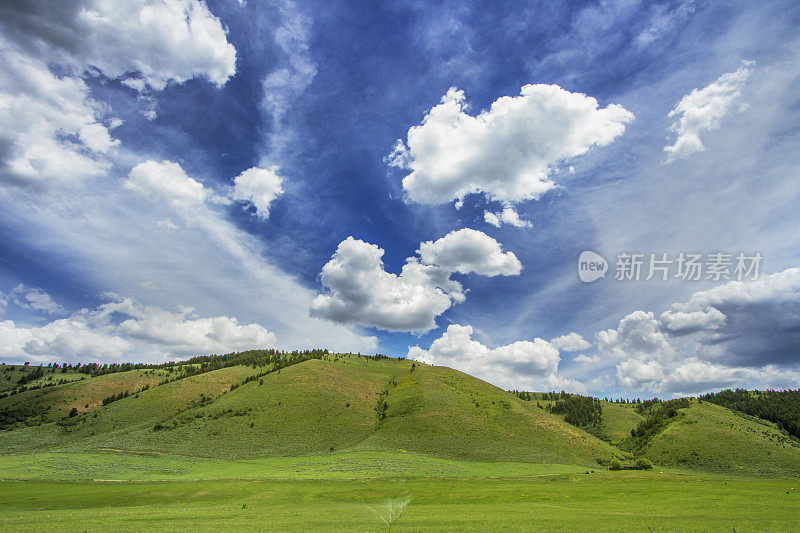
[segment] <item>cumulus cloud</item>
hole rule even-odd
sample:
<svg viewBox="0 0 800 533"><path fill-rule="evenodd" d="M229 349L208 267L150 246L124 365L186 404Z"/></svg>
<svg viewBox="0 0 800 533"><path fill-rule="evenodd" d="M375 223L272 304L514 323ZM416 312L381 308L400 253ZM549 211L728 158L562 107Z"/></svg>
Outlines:
<svg viewBox="0 0 800 533"><path fill-rule="evenodd" d="M203 204L206 198L206 192L202 184L187 175L179 164L169 161L158 162L150 160L136 165L130 172L127 179L124 183L125 188L136 192L153 199L165 202L179 209L188 210Z"/></svg>
<svg viewBox="0 0 800 533"><path fill-rule="evenodd" d="M263 219L268 219L270 204L275 198L283 193L282 186L282 178L277 174L278 168L274 166L268 169L255 167L244 171L234 179L233 199L251 203L256 209L257 215Z"/></svg>
<svg viewBox="0 0 800 533"><path fill-rule="evenodd" d="M501 212L496 212L484 211L484 219L487 223L496 227L501 227L503 224L521 228L530 227L533 225L529 222L520 218L516 210L511 206L505 206Z"/></svg>
<svg viewBox="0 0 800 533"><path fill-rule="evenodd" d="M661 331L659 322L652 312L636 311L621 319L617 329L609 329L598 333L598 346L604 351L616 359L621 360L632 358L641 359L673 360L677 354L675 350L669 342L667 335Z"/></svg>
<svg viewBox="0 0 800 533"><path fill-rule="evenodd" d="M120 322L114 329L118 334L130 339L142 340L155 345L171 354L182 355L213 353L221 353L252 348L276 347L277 341L276 335L258 324L239 325L237 318L225 316L200 317L190 308L182 308L177 314L154 306L144 306L129 298L118 298L114 301L103 305L96 316L108 316L112 313L119 313L130 317Z"/></svg>
<svg viewBox="0 0 800 533"><path fill-rule="evenodd" d="M675 304L661 316L666 329L675 335L694 333L691 338L698 344L698 356L724 364L758 367L771 364L784 366L797 364L800 351L800 268L795 267L751 281L732 281L692 295L688 301Z"/></svg>
<svg viewBox="0 0 800 533"><path fill-rule="evenodd" d="M689 94L684 96L672 111L668 114L668 118L677 118L671 128L677 135L674 144L664 147L668 162L687 157L694 153L705 149L700 137L701 132L719 128L721 120L729 112L740 95L742 88L752 72L753 61L743 61L742 65L734 72L724 74L711 84L702 89L695 89Z"/></svg>
<svg viewBox="0 0 800 533"><path fill-rule="evenodd" d="M386 272L382 260L384 250L375 245L349 237L340 243L332 258L322 269L320 280L329 292L319 295L311 304L311 315L340 323L354 323L394 331L426 332L436 327L435 318L449 308L453 301L463 301L464 295L460 284L450 279L450 271L433 265L424 265L410 258L399 275Z"/></svg>
<svg viewBox="0 0 800 533"><path fill-rule="evenodd" d="M623 318L617 328L598 332L598 345L604 355L617 362L617 377L620 384L630 390L650 390L656 392L698 392L747 383L770 387L790 387L800 374L797 370L800 347L800 268L793 268L745 282L733 281L693 294L688 301L676 303L658 319L650 312L636 311Z"/></svg>
<svg viewBox="0 0 800 533"><path fill-rule="evenodd" d="M216 203L222 205L237 201L248 202L255 207L257 216L263 219L268 218L270 205L273 200L282 193L282 179L277 173L277 167L266 169L255 167L244 171L234 179L234 185L226 194L217 194L192 177L188 176L181 166L175 162L150 160L136 165L123 183L123 187L156 202L169 206L185 218L196 221L201 220L200 211ZM157 222L160 226L170 231L178 228L170 219Z"/></svg>
<svg viewBox="0 0 800 533"><path fill-rule="evenodd" d="M713 307L707 307L697 310L678 311L683 306L673 305L673 309L662 313L660 317L662 326L673 335L689 334L704 330L714 330L725 323L725 315Z"/></svg>
<svg viewBox="0 0 800 533"><path fill-rule="evenodd" d="M29 360L42 363L69 360L118 360L131 347L131 343L105 330L92 327L84 316L78 315L69 318L59 319L39 327L20 327L10 320L0 322L0 358L16 362Z"/></svg>
<svg viewBox="0 0 800 533"><path fill-rule="evenodd" d="M68 65L80 70L96 69L113 78L136 73L155 89L162 90L170 80L179 83L202 75L217 85L223 85L235 72L236 50L227 40L226 32L219 19L212 14L204 2L196 0L160 0L149 2L134 0L90 0L83 2L56 0L46 0L37 2L4 2L0 10L0 27L9 40L32 56L50 62Z"/></svg>
<svg viewBox="0 0 800 533"><path fill-rule="evenodd" d="M170 80L180 83L197 76L203 76L220 86L235 72L235 49L228 42L220 21L210 13L205 3L197 0L162 0L151 2L132 0L90 0L86 2L45 0L40 2L3 2L0 6L0 121L5 126L0 134L0 181L18 186L43 188L52 184L74 184L105 174L111 167L111 150L121 144L109 133L119 122L107 107L90 98L85 78L100 74L119 79L129 87L163 89Z"/></svg>
<svg viewBox="0 0 800 533"><path fill-rule="evenodd" d="M108 152L111 148L119 145L121 141L111 138L108 128L99 123L93 123L81 127L78 134L83 143L93 152L103 153Z"/></svg>
<svg viewBox="0 0 800 533"><path fill-rule="evenodd" d="M65 313L65 309L55 302L50 295L38 288L27 288L21 284L13 289L12 293L14 302L22 308L45 312L45 313L57 315Z"/></svg>
<svg viewBox="0 0 800 533"><path fill-rule="evenodd" d="M277 341L276 336L258 324L240 325L236 318L224 316L199 317L190 309L182 309L176 313L153 306L144 306L132 299L110 295L110 301L92 310L83 309L66 318L55 320L42 326L25 327L10 320L0 322L0 359L15 361L56 362L68 360L120 360L125 357L130 359L160 361L194 355L226 352L254 348L274 347Z"/></svg>
<svg viewBox="0 0 800 533"><path fill-rule="evenodd" d="M589 364L593 365L598 363L602 360L600 355L588 356L584 354L578 354L574 359L575 362L582 364Z"/></svg>
<svg viewBox="0 0 800 533"><path fill-rule="evenodd" d="M437 265L464 274L475 273L486 276L496 276L500 275L509 276L518 275L522 269L522 265L513 252L503 252L500 243L481 231L465 228L460 230L450 232L445 236L435 241L428 241L421 243L418 252L423 263L431 265Z"/></svg>
<svg viewBox="0 0 800 533"><path fill-rule="evenodd" d="M532 341L519 341L492 349L471 338L473 331L473 327L451 324L439 339L435 339L428 350L415 346L409 348L408 358L429 364L452 367L507 389L537 390L564 387L580 392L586 390L580 383L565 379L557 375L560 358L558 349L543 339L536 338Z"/></svg>
<svg viewBox="0 0 800 533"><path fill-rule="evenodd" d="M103 114L100 105L90 98L88 88L82 79L68 76L56 77L44 62L17 53L0 40L0 123L4 124L0 136L0 180L14 185L43 187L53 183L65 184L79 182L105 173L110 165L102 155L117 144L102 122Z"/></svg>
<svg viewBox="0 0 800 533"><path fill-rule="evenodd" d="M517 275L522 267L513 252L503 252L499 243L481 232L469 229L451 232L437 241L427 241L420 244L419 257L408 257L399 275L386 272L382 260L385 251L376 245L349 237L340 243L332 258L322 269L320 279L327 292L316 297L311 307L311 315L341 323L352 323L394 331L426 332L436 327L435 319L452 305L466 300L462 284L450 278L453 273L475 273L486 276Z"/></svg>
<svg viewBox="0 0 800 533"><path fill-rule="evenodd" d="M411 201L427 204L439 204L461 199L471 193L482 193L491 200L514 202L537 198L555 186L550 177L555 168L563 162L586 153L593 147L607 145L624 132L626 125L634 116L616 103L600 109L596 99L579 93L571 93L556 85L524 85L518 97L503 96L492 103L490 108L475 116L469 115L464 92L452 87L437 106L431 109L420 124L409 129L406 142L399 139L387 160L390 165L412 171L403 179L403 187Z"/></svg>
<svg viewBox="0 0 800 533"><path fill-rule="evenodd" d="M573 331L567 335L562 336L551 339L550 343L560 350L566 352L571 352L583 350L590 348L593 345L587 341L581 336Z"/></svg>
<svg viewBox="0 0 800 533"><path fill-rule="evenodd" d="M745 375L741 369L728 368L707 362L680 352L671 344L667 333L662 331L660 323L651 312L636 311L621 319L618 329L602 331L598 334L598 345L605 355L618 361L616 367L616 374L619 384L626 389L636 391L645 390L656 393L684 391L693 392L708 390L709 388L729 386Z"/></svg>

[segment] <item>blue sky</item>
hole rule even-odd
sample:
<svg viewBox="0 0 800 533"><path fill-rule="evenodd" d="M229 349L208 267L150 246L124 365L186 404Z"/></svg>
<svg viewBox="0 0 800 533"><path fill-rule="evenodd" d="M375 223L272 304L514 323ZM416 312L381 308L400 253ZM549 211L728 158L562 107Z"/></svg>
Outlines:
<svg viewBox="0 0 800 533"><path fill-rule="evenodd" d="M80 1L11 2L0 8L0 359L6 362L161 360L265 346L379 352L462 369L506 388L560 390L624 396L691 394L728 386L797 387L800 382L799 126L800 9L795 2L291 2L164 0L156 3ZM730 265L729 279L684 279L614 280L620 253L677 256L717 253L763 257L757 278L738 282ZM578 255L594 250L608 262L606 277L585 284L578 277Z"/></svg>

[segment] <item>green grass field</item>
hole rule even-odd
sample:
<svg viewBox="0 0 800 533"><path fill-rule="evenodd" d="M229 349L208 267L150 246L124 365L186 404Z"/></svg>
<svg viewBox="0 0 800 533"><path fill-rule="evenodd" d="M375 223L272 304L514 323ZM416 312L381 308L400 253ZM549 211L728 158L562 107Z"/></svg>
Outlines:
<svg viewBox="0 0 800 533"><path fill-rule="evenodd" d="M128 371L81 379L2 398L0 409L27 416L0 432L0 524L15 530L113 531L170 530L297 530L384 531L391 529L414 531L800 531L800 443L773 424L705 402L692 401L640 449L624 446L631 430L644 418L630 405L604 402L602 423L590 433L566 423L563 416L549 413L540 394L528 401L461 372L394 359L372 359L355 355L331 355L277 369L267 365L232 366L164 383L180 374L162 369ZM657 465L652 471L605 470L614 458L630 464L641 454ZM101 399L126 389L132 394L104 406ZM22 370L5 370L10 388ZM79 408L77 416L67 416L72 406Z"/></svg>
<svg viewBox="0 0 800 533"><path fill-rule="evenodd" d="M775 424L735 412L711 403L692 400L689 408L681 410L680 416L646 446L644 455L657 464L715 472L723 472L754 475L787 475L800 476L800 442L779 431Z"/></svg>
<svg viewBox="0 0 800 533"><path fill-rule="evenodd" d="M800 529L800 493L792 490L799 480L746 478L682 472L637 472L553 473L542 475L549 468L543 465L528 476L487 476L462 474L458 477L369 477L352 470L348 479L272 479L148 482L87 481L0 481L0 524L18 531L39 531L57 529L65 531L220 530L387 531L391 515L392 529L400 531L723 531L791 531ZM266 473L276 473L271 466Z"/></svg>

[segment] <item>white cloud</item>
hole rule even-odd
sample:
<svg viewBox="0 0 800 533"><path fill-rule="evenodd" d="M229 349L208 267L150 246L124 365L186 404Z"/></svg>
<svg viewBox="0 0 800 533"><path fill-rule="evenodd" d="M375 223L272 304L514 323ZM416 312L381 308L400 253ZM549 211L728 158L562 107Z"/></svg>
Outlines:
<svg viewBox="0 0 800 533"><path fill-rule="evenodd" d="M638 34L635 40L636 45L641 49L664 37L673 35L676 29L688 19L695 11L694 0L689 0L671 8L665 5L659 4L651 4L650 8L652 12L647 27Z"/></svg>
<svg viewBox="0 0 800 533"><path fill-rule="evenodd" d="M500 227L504 224L521 228L533 226L530 222L520 218L516 210L511 206L505 206L501 212L495 213L488 211L484 211L484 220L488 223L496 227Z"/></svg>
<svg viewBox="0 0 800 533"><path fill-rule="evenodd" d="M567 380L557 375L560 358L557 348L543 339L537 338L532 341L519 341L492 349L471 338L473 327L451 324L439 339L435 339L428 350L415 346L409 348L408 358L429 364L451 367L507 389L537 390L566 387L579 392L586 390L581 384L572 380Z"/></svg>
<svg viewBox="0 0 800 533"><path fill-rule="evenodd" d="M204 2L196 0L160 0L153 2L130 0L90 0L82 3L44 0L40 2L13 2L0 5L0 121L4 126L0 136L0 181L27 187L33 185L41 189L52 184L78 184L87 179L104 175L110 168L109 151L120 144L108 131L119 123L106 107L89 97L89 90L82 77L102 74L114 78L125 76L124 83L143 91L146 85L161 90L170 80L180 83L197 76L204 76L219 86L235 73L235 49L229 43L219 20L211 14ZM54 75L51 66L57 66L59 75Z"/></svg>
<svg viewBox="0 0 800 533"><path fill-rule="evenodd" d="M104 126L97 121L102 117L101 107L88 96L88 88L81 79L68 76L56 77L44 62L20 54L0 39L0 123L4 124L0 136L0 180L21 186L35 185L41 187L54 183L66 184L80 182L88 178L99 176L108 170L110 164L100 155L116 144Z"/></svg>
<svg viewBox="0 0 800 533"><path fill-rule="evenodd" d="M177 163L166 161L159 162L150 160L136 165L130 172L127 179L124 183L124 187L153 199L166 202L179 209L187 211L202 204L206 198L206 192L202 184L187 175Z"/></svg>
<svg viewBox="0 0 800 533"><path fill-rule="evenodd" d="M624 388L634 391L646 390L656 393L671 393L676 396L713 391L731 387L744 385L757 388L785 388L794 386L800 378L800 372L782 369L770 365L760 368L734 367L713 363L694 356L690 356L673 364L666 364L660 361L631 359L620 362L617 368L617 379Z"/></svg>
<svg viewBox="0 0 800 533"><path fill-rule="evenodd" d="M68 360L112 360L161 361L188 356L276 346L277 340L275 335L258 324L240 325L236 318L224 316L200 317L187 308L176 313L152 306L144 306L132 299L112 296L113 300L93 310L84 309L66 318L53 321L42 326L32 327L19 326L10 320L0 322L0 359L16 361L54 362ZM123 319L112 320L112 314Z"/></svg>
<svg viewBox="0 0 800 533"><path fill-rule="evenodd" d="M420 244L419 257L408 258L399 275L386 272L382 260L384 250L375 245L349 237L340 243L332 258L322 269L320 279L327 292L316 297L311 307L311 315L340 323L352 323L394 331L426 332L436 327L435 319L455 303L465 301L465 292L460 283L449 278L454 272L478 274L488 276L520 274L521 265L513 253L502 251L499 243L481 232L469 229L452 232L435 242L429 241Z"/></svg>
<svg viewBox="0 0 800 533"><path fill-rule="evenodd" d="M223 85L235 72L236 50L230 43L219 19L212 14L204 2L196 0L157 0L149 3L136 0L93 0L65 3L59 0L45 1L36 3L14 2L4 7L2 28L7 37L29 53L46 61L72 66L81 71L95 68L112 78L121 77L136 71L153 88L161 91L170 80L179 83L202 75L217 85Z"/></svg>
<svg viewBox="0 0 800 533"><path fill-rule="evenodd" d="M593 356L588 356L584 354L578 354L574 359L575 362L582 364L586 364L595 365L601 361L601 356L597 355Z"/></svg>
<svg viewBox="0 0 800 533"><path fill-rule="evenodd" d="M573 331L567 335L562 336L551 339L550 343L560 350L566 352L571 352L583 350L589 348L593 345L587 341L581 336Z"/></svg>
<svg viewBox="0 0 800 533"><path fill-rule="evenodd" d="M797 355L800 351L800 268L795 267L751 281L730 281L707 290L694 293L687 302L673 304L670 309L661 316L665 328L675 335L689 335L698 344L697 355L723 364L759 367L771 364L787 366L798 364Z"/></svg>
<svg viewBox="0 0 800 533"><path fill-rule="evenodd" d="M282 53L279 59L279 66L263 79L262 85L264 90L262 105L272 121L272 127L267 139L269 155L265 160L279 158L281 153L296 137L295 132L284 123L295 101L312 82L317 73L317 67L312 58L309 43L311 20L290 0L280 0L277 4L281 17L281 23L271 32L277 46Z"/></svg>
<svg viewBox="0 0 800 533"><path fill-rule="evenodd" d="M486 110L474 117L466 113L468 108L463 91L451 87L438 105L432 108L420 124L409 129L406 144L399 140L386 160L390 165L411 170L403 180L403 186L411 201L428 204L439 204L461 199L469 193L482 193L491 200L514 202L537 198L555 186L550 177L556 166L589 151L592 147L607 145L624 132L625 124L633 120L633 114L616 104L601 109L596 100L583 94L569 92L556 85L523 85L520 96L499 98Z"/></svg>
<svg viewBox="0 0 800 533"><path fill-rule="evenodd" d="M22 327L9 320L0 322L0 358L14 362L29 360L42 363L69 360L119 360L125 352L131 348L131 343L109 332L104 328L92 327L85 316L77 314L67 318L59 319L40 327Z"/></svg>
<svg viewBox="0 0 800 533"><path fill-rule="evenodd" d="M81 127L78 134L85 145L92 151L100 153L105 153L111 148L119 145L120 141L116 139L112 139L107 128L99 123L93 123Z"/></svg>
<svg viewBox="0 0 800 533"><path fill-rule="evenodd" d="M130 317L120 322L115 329L118 334L130 339L137 339L151 343L168 352L178 356L199 354L222 353L246 349L275 347L277 343L276 335L258 324L239 325L237 318L224 316L208 317L200 317L190 308L184 308L176 313L152 306L143 306L129 298L117 298L116 301L101 306L99 315L107 316L111 313L121 313Z"/></svg>
<svg viewBox="0 0 800 533"><path fill-rule="evenodd" d="M421 243L418 252L423 263L431 265L436 265L465 274L472 273L488 276L496 276L500 275L509 276L518 275L523 267L513 252L503 252L500 243L482 232L467 228L451 232L436 241L428 241Z"/></svg>
<svg viewBox="0 0 800 533"><path fill-rule="evenodd" d="M616 360L637 359L674 360L677 354L669 342L667 335L660 330L660 324L652 312L636 311L621 319L617 329L609 329L598 333L598 347Z"/></svg>
<svg viewBox="0 0 800 533"><path fill-rule="evenodd" d="M687 157L694 153L705 149L700 137L701 132L719 128L721 119L728 113L740 95L743 86L751 74L751 67L754 61L743 61L742 65L735 72L723 74L714 82L702 89L696 89L684 97L668 115L669 118L679 117L673 124L671 128L677 135L675 143L664 148L668 162Z"/></svg>
<svg viewBox="0 0 800 533"><path fill-rule="evenodd" d="M484 215L484 220L489 224L499 228L502 224L497 214L485 210Z"/></svg>
<svg viewBox="0 0 800 533"><path fill-rule="evenodd" d="M680 306L673 305L673 309L662 313L660 317L661 321L663 327L672 334L680 334L693 333L701 330L708 329L714 330L725 323L725 315L713 307L709 306L699 310L685 311L679 311Z"/></svg>
<svg viewBox="0 0 800 533"><path fill-rule="evenodd" d="M687 302L676 303L657 320L651 312L635 311L621 320L618 329L598 332L598 345L604 355L617 361L617 377L620 384L631 391L645 389L657 392L699 392L736 385L771 387L788 387L799 377L797 354L800 347L800 268L791 268L753 281L724 283L711 289L693 294Z"/></svg>
<svg viewBox="0 0 800 533"><path fill-rule="evenodd" d="M283 193L282 186L282 178L277 174L278 168L274 166L268 169L254 167L244 171L234 179L233 199L252 203L255 207L259 218L268 219L270 204L275 198Z"/></svg>
<svg viewBox="0 0 800 533"><path fill-rule="evenodd" d="M424 265L410 258L399 275L386 272L382 260L384 250L375 245L349 237L340 243L332 258L322 269L320 280L329 292L318 296L311 305L311 315L340 323L354 323L394 331L426 332L436 327L435 318L449 308L453 301L463 301L464 297L460 284L449 279L450 271L436 266Z"/></svg>
<svg viewBox="0 0 800 533"><path fill-rule="evenodd" d="M651 312L636 311L623 318L616 330L601 331L598 335L598 344L605 355L617 360L616 372L617 380L623 388L634 391L645 390L656 393L684 391L695 392L708 390L712 388L730 386L748 373L743 369L737 369L714 364L682 353L671 344L667 334L660 329L660 323Z"/></svg>
<svg viewBox="0 0 800 533"><path fill-rule="evenodd" d="M126 78L121 81L122 85L130 88L138 92L144 92L147 88L147 83L145 79L136 77L138 78Z"/></svg>
<svg viewBox="0 0 800 533"><path fill-rule="evenodd" d="M136 298L145 305L169 309L179 306L193 307L200 317L228 316L237 318L244 324L263 324L278 337L282 349L326 348L335 350L371 352L377 349L377 339L352 328L309 317L309 307L317 294L266 260L268 252L258 238L241 230L228 219L223 198L190 177L175 163L150 161L127 178L113 174L76 194L48 194L32 196L13 189L9 194L0 194L0 218L8 226L18 227L29 254L48 257L57 242L59 257L81 271L81 283L98 292L110 290ZM160 289L154 290L141 286L142 279L157 280ZM123 187L128 181L138 192L134 195Z"/></svg>
<svg viewBox="0 0 800 533"><path fill-rule="evenodd" d="M21 307L24 308L56 315L65 313L65 309L55 302L50 295L38 288L29 289L20 284L13 289L14 299L15 303Z"/></svg>

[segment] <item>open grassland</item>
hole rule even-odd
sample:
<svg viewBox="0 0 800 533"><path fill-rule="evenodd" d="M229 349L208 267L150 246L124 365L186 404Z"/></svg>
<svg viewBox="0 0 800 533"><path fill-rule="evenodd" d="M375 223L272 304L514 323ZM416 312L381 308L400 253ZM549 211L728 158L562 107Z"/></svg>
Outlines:
<svg viewBox="0 0 800 533"><path fill-rule="evenodd" d="M373 450L392 450L401 449L455 459L477 461L516 461L597 465L597 460L608 461L616 456L623 457L622 452L536 406L534 402L525 401L508 392L468 375L445 367L417 366L414 371L405 373L386 384L384 396L387 406L385 419L380 420L374 433L360 444L358 449Z"/></svg>
<svg viewBox="0 0 800 533"><path fill-rule="evenodd" d="M591 474L553 474L531 477L393 478L353 479L176 481L172 482L100 482L0 481L0 524L21 531L61 530L65 531L218 530L387 531L388 520L396 531L671 531L800 531L800 492L791 490L799 484L797 479L764 479L724 477L719 475L672 472L603 472Z"/></svg>
<svg viewBox="0 0 800 533"><path fill-rule="evenodd" d="M35 424L51 422L65 418L73 407L80 413L93 410L101 406L103 400L107 397L127 391L131 394L135 393L146 387L154 387L169 375L165 370L135 370L92 377L82 374L69 374L68 383L20 392L0 399L0 415L9 418L18 420L20 424ZM42 383L47 383L49 378L57 381L61 379L62 373L49 374L28 384L32 386Z"/></svg>
<svg viewBox="0 0 800 533"><path fill-rule="evenodd" d="M630 435L630 431L636 427L643 417L637 413L633 404L619 404L605 401L601 401L602 409L602 425L599 431L599 435L613 444L617 445Z"/></svg>
<svg viewBox="0 0 800 533"><path fill-rule="evenodd" d="M599 438L616 446L630 436L630 432L644 417L636 411L636 404L617 403L604 400L600 400L602 411L602 421L597 427L585 428ZM553 399L547 397L552 393L535 393L530 393L531 398L530 403L546 409L557 402ZM564 414L556 414L562 420L566 419Z"/></svg>
<svg viewBox="0 0 800 533"><path fill-rule="evenodd" d="M626 454L530 403L480 380L448 368L423 365L396 359L370 359L353 355L339 355L305 361L267 374L268 366L233 366L159 385L57 423L0 432L0 454L37 451L84 452L105 448L228 459L253 459L262 457L324 455L346 451L395 452L402 450L423 455L456 460L579 464L590 467Z"/></svg>
<svg viewBox="0 0 800 533"><path fill-rule="evenodd" d="M488 477L533 476L545 474L582 473L589 470L578 465L499 462L462 462L409 453L361 452L300 457L268 457L246 460L211 459L154 453L136 453L117 450L104 450L91 453L59 454L53 453L24 454L0 456L0 480L27 480L91 481L95 480L142 481L244 479L342 479L380 477Z"/></svg>
<svg viewBox="0 0 800 533"><path fill-rule="evenodd" d="M250 367L236 366L189 377L154 387L72 418L63 419L58 422L0 432L0 448L4 454L35 451L92 450L100 447L144 449L138 444L137 436L152 433L155 425L185 411L208 402L230 390L231 385L236 384L257 371ZM90 379L101 380L106 377L130 379L130 371ZM93 387L97 384L90 381L86 386ZM84 381L73 384L78 387Z"/></svg>
<svg viewBox="0 0 800 533"><path fill-rule="evenodd" d="M527 400L458 371L401 360L340 354L319 354L314 358L286 366L286 361L253 358L236 360L224 368L208 366L199 374L176 369L143 369L86 378L8 396L0 404L15 412L29 411L33 414L0 430L0 524L23 531L227 530L231 529L377 531L392 528L401 530L600 531L800 531L800 443L773 424L706 402L682 400L662 418L660 405L639 415L633 405L602 402L602 417L585 431L566 422L566 415L550 413L544 395L534 394ZM642 455L657 465L652 471L605 471L615 458L629 465ZM128 390L109 403L101 400Z"/></svg>
<svg viewBox="0 0 800 533"><path fill-rule="evenodd" d="M2 364L0 367L0 393L8 392L13 390L20 386L19 380L27 377L29 378L36 367L27 367L23 365L10 365ZM25 385L29 387L64 382L69 382L83 379L88 377L86 374L69 369L64 372L59 368L57 369L49 369L40 377L26 382Z"/></svg>
<svg viewBox="0 0 800 533"><path fill-rule="evenodd" d="M657 464L708 471L752 475L789 475L800 476L800 442L779 430L775 424L730 410L711 403L691 400L689 408L679 410L679 416L650 441L644 450L644 455L653 462Z"/></svg>

